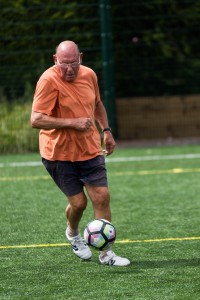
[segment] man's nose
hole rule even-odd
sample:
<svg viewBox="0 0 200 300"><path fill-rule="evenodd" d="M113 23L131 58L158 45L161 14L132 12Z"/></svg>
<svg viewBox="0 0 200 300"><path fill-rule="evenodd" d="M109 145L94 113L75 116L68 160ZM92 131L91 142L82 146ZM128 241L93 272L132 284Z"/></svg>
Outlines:
<svg viewBox="0 0 200 300"><path fill-rule="evenodd" d="M71 64L68 64L67 69L67 71L70 71L74 69L72 67Z"/></svg>

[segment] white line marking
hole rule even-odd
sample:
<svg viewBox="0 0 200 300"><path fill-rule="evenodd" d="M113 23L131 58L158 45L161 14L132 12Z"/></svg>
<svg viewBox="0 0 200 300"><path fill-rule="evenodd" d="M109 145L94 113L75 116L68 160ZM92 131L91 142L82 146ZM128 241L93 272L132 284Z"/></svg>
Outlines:
<svg viewBox="0 0 200 300"><path fill-rule="evenodd" d="M196 153L198 154L187 154L167 155L160 155L144 156L140 156L122 157L106 158L106 163L110 163L127 162L133 161L137 162L144 161L151 161L168 160L187 159L196 159L200 158L200 154ZM4 163L0 163L0 168L9 167L27 167L42 166L42 163L39 161L31 161L27 162L16 162Z"/></svg>
<svg viewBox="0 0 200 300"><path fill-rule="evenodd" d="M200 154L179 154L175 155L162 155L142 156L126 157L108 158L107 157L106 162L121 162L138 161L150 161L163 160L167 160L184 159L193 159L200 158Z"/></svg>
<svg viewBox="0 0 200 300"><path fill-rule="evenodd" d="M30 166L32 167L37 166L41 166L42 164L41 162L37 161L31 161L33 162L29 161L31 162L20 162L4 163L0 163L0 167L2 168L7 167L26 167Z"/></svg>

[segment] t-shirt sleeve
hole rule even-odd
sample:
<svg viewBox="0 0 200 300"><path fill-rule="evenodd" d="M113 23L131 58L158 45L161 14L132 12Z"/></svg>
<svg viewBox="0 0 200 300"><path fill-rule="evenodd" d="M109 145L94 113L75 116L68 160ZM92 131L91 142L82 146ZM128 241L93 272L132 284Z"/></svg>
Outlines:
<svg viewBox="0 0 200 300"><path fill-rule="evenodd" d="M35 89L33 104L32 109L33 111L43 113L48 115L52 115L54 109L57 101L58 95L58 91L51 82L46 79L40 79L37 84L36 87L36 91Z"/></svg>
<svg viewBox="0 0 200 300"><path fill-rule="evenodd" d="M95 95L95 104L96 104L101 101L100 91L99 90L98 79L96 73L93 71L92 70L91 76L93 83Z"/></svg>

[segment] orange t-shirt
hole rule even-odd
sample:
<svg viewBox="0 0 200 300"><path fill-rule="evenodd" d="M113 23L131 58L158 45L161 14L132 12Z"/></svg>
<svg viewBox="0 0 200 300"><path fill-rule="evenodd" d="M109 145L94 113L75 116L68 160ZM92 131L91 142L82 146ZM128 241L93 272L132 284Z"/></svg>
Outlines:
<svg viewBox="0 0 200 300"><path fill-rule="evenodd" d="M95 117L94 113L96 104L101 101L97 81L96 74L89 68L81 65L77 77L74 82L68 82L61 79L59 68L55 65L45 71L40 78L37 84L34 96L33 107L32 106L33 111L43 113L50 116L61 118L71 118L90 117L93 121L89 130L85 131L81 131L66 128L49 130L40 130L39 138L40 152L41 156L49 160L74 161L82 161L93 158L98 155L102 154L100 135L95 125Z"/></svg>

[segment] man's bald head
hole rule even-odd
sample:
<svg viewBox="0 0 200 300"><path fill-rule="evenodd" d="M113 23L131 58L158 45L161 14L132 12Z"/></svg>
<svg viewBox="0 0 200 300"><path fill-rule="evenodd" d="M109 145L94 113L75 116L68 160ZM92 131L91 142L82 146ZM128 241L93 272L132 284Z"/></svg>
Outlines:
<svg viewBox="0 0 200 300"><path fill-rule="evenodd" d="M61 55L62 56L66 53L73 53L78 56L79 54L79 50L78 46L75 42L67 40L68 41L64 41L59 44L56 48L56 55L59 56Z"/></svg>

